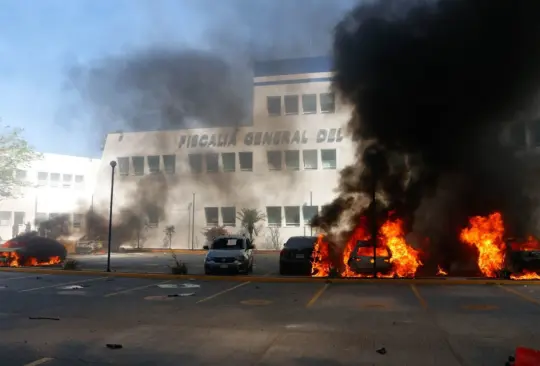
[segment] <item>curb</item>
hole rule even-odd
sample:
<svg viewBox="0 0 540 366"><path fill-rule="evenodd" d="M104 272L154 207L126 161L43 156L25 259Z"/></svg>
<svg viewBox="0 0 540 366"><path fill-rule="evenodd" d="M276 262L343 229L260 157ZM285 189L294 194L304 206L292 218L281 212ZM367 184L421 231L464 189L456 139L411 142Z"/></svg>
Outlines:
<svg viewBox="0 0 540 366"><path fill-rule="evenodd" d="M307 277L277 277L247 276L243 275L237 276L184 275L176 275L161 273L139 273L72 270L51 269L37 268L17 268L1 267L0 272L10 272L33 273L59 275L105 276L111 277L153 279L160 280L179 280L194 279L208 281L226 281L264 283L324 283L347 284L366 284L417 285L510 285L514 286L525 285L540 285L540 280L525 280L521 281L509 280L479 279L453 279L449 278L441 279L381 279L357 278L340 278L334 279Z"/></svg>

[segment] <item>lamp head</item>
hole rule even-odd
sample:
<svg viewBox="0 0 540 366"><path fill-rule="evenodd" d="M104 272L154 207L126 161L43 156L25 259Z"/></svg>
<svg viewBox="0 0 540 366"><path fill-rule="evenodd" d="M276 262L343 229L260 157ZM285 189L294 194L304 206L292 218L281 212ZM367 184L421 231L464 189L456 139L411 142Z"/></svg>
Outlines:
<svg viewBox="0 0 540 366"><path fill-rule="evenodd" d="M117 162L113 160L113 161L110 162L110 166L113 168L115 168L117 164Z"/></svg>

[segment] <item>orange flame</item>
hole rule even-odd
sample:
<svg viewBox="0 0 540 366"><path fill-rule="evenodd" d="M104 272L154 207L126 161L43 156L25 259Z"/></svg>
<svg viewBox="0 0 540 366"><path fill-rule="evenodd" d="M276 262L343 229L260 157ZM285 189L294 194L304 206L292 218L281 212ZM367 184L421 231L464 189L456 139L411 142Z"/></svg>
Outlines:
<svg viewBox="0 0 540 366"><path fill-rule="evenodd" d="M312 277L327 277L330 273L331 265L329 249L329 245L322 234L318 236L318 238L316 242L312 256Z"/></svg>
<svg viewBox="0 0 540 366"><path fill-rule="evenodd" d="M540 279L540 274L536 273L537 272L529 271L525 270L522 274L516 275L513 274L509 277L513 280L536 280Z"/></svg>
<svg viewBox="0 0 540 366"><path fill-rule="evenodd" d="M415 275L418 269L422 264L419 258L419 252L407 244L403 228L403 223L400 219L392 221L386 221L384 225L381 228L381 234L382 234L385 246L389 249L392 255L389 261L392 263L394 272L398 277L411 277Z"/></svg>
<svg viewBox="0 0 540 366"><path fill-rule="evenodd" d="M19 254L15 252L0 252L0 257L4 257L4 261L0 261L0 267L10 267L33 266L46 266L60 264L62 259L58 256L53 256L44 261L40 261L36 258L32 257L25 258L24 261Z"/></svg>
<svg viewBox="0 0 540 366"><path fill-rule="evenodd" d="M405 240L401 220L387 220L380 229L379 241L376 251L376 256L387 256L391 253L392 272L385 274L377 274L378 278L405 277L414 276L417 270L422 264L419 258L419 252L408 245ZM365 241L371 239L366 226L366 221L363 217L360 223L355 229L345 246L341 257L341 261L343 266L339 274L343 277L373 277L373 274L358 274L349 267L349 260L358 241ZM312 260L312 276L317 277L324 277L328 276L332 267L332 262L330 256L329 245L322 234L320 235L315 245ZM358 254L369 256L373 256L373 247L361 247Z"/></svg>
<svg viewBox="0 0 540 366"><path fill-rule="evenodd" d="M438 270L436 275L439 276L447 276L448 274L447 272L443 270L440 266L438 266Z"/></svg>
<svg viewBox="0 0 540 366"><path fill-rule="evenodd" d="M460 236L461 241L477 248L479 255L477 261L480 271L487 277L496 277L498 271L503 268L505 258L503 237L504 233L504 226L501 214L497 212L486 217L480 216L476 216L469 219L469 227L462 230Z"/></svg>

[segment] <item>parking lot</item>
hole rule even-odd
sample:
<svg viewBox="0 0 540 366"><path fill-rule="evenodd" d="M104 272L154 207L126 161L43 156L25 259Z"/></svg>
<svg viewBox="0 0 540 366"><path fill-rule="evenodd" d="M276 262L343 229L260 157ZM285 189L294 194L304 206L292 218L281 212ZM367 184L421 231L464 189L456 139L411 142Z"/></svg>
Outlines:
<svg viewBox="0 0 540 366"><path fill-rule="evenodd" d="M169 266L174 264L174 260L169 252L163 253L113 253L111 257L111 266L112 270L120 272L137 272L160 273L170 273ZM271 253L256 253L255 258L253 274L259 276L271 276L279 274L279 252ZM178 260L184 262L187 266L190 274L204 274L204 262L205 252L177 253ZM70 257L80 262L82 269L95 270L105 270L107 263L107 255L70 255Z"/></svg>
<svg viewBox="0 0 540 366"><path fill-rule="evenodd" d="M100 276L35 275L18 272L0 272L2 346L2 365L44 365L49 366L110 365L345 365L503 365L516 346L537 346L540 342L540 287L480 285L446 286L395 284L275 283L181 280L162 281ZM107 344L121 344L121 349L108 349Z"/></svg>

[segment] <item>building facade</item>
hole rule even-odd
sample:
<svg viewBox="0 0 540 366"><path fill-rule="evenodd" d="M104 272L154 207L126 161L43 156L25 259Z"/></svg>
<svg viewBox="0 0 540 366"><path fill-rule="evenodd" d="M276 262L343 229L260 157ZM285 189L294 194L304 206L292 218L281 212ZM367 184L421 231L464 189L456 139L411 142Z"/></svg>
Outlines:
<svg viewBox="0 0 540 366"><path fill-rule="evenodd" d="M35 230L39 223L61 215L67 215L70 220L69 225L72 232L83 231L85 215L91 207L96 175L100 165L99 159L95 159L53 154L43 154L43 158L34 162L25 170L19 170L15 173L20 180L24 182L23 186L19 188L15 198L0 200L0 237L3 242L28 229Z"/></svg>
<svg viewBox="0 0 540 366"><path fill-rule="evenodd" d="M98 172L95 199L103 216L107 216L110 193L112 169L108 162L116 160L113 213L113 225L122 226L128 214L141 216L144 223L144 247L168 247L164 232L165 227L175 225L172 248L201 248L205 242L204 230L217 226L225 226L230 233L241 232L238 214L242 209L256 209L267 217L257 224L259 230L255 242L259 248L280 247L289 236L309 235L312 231L308 224L311 217L334 198L340 170L353 159L352 145L346 135L346 125L351 110L339 102L330 89L331 76L329 60L325 58L311 58L260 63L255 67L253 87L253 122L251 126L163 131L118 133L108 135L103 151L102 162ZM115 239L140 243L140 235Z"/></svg>

